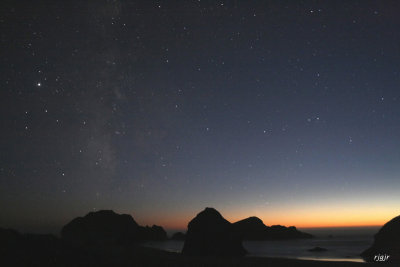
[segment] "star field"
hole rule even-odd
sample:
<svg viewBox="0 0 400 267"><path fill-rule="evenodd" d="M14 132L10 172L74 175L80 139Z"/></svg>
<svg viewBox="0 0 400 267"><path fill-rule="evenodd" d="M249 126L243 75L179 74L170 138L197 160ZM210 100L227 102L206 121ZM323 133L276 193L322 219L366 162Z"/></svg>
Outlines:
<svg viewBox="0 0 400 267"><path fill-rule="evenodd" d="M5 3L1 9L1 76L0 193L0 224L39 230L58 227L71 218L92 210L109 209L132 214L138 222L177 228L185 226L191 216L206 206L214 206L229 218L239 218L244 214L258 216L268 223L295 224L300 226L324 224L332 219L326 211L347 213L337 224L376 224L398 214L400 179L400 97L399 4L395 1L300 1L241 2L237 1L181 1L103 1L74 1L67 3ZM379 215L373 214L380 207Z"/></svg>

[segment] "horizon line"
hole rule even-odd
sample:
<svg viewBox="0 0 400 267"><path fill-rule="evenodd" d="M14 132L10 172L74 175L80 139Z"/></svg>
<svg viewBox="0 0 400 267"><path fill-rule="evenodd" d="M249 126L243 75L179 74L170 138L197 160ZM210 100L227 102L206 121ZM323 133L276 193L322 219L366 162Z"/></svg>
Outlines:
<svg viewBox="0 0 400 267"><path fill-rule="evenodd" d="M358 228L377 227L381 227L385 224L376 224L372 225L342 225L324 226L301 226L289 225L291 226L281 225L287 227L294 226L299 229L314 229L333 228ZM186 230L187 228L188 227L181 228L183 227L165 227L161 225L159 226L161 226L167 230ZM269 227L273 225L267 225Z"/></svg>

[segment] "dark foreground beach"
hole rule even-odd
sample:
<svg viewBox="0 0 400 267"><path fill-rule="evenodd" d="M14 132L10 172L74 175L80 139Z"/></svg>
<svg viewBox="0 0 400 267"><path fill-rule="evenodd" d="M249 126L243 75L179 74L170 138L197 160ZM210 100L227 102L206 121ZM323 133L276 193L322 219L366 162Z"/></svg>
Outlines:
<svg viewBox="0 0 400 267"><path fill-rule="evenodd" d="M132 247L110 247L99 249L90 249L54 248L26 247L19 250L9 251L2 250L0 262L0 266L369 266L373 263L337 262L331 262L275 258L243 257L234 258L196 257L185 256L178 253L168 252L150 248L146 248L138 246Z"/></svg>

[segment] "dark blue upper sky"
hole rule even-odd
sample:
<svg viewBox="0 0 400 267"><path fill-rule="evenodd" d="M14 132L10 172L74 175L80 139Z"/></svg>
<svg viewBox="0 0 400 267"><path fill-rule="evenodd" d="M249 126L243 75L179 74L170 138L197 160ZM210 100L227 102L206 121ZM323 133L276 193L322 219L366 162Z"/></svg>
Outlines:
<svg viewBox="0 0 400 267"><path fill-rule="evenodd" d="M400 179L400 90L400 60L399 3L395 1L218 1L214 2L196 1L169 2L159 1L104 1L8 3L1 10L1 116L2 130L0 136L0 225L32 229L60 226L71 218L92 210L109 209L132 214L140 223L156 223L169 227L183 227L193 215L206 206L214 206L231 220L253 215L259 216L267 224L294 224L302 226L379 224L398 214Z"/></svg>

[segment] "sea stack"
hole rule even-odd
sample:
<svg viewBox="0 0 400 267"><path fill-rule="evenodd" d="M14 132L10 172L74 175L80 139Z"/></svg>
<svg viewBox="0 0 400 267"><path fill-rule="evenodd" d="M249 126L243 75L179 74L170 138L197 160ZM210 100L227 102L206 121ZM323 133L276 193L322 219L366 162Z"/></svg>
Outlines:
<svg viewBox="0 0 400 267"><path fill-rule="evenodd" d="M270 240L293 239L300 239L311 238L314 237L310 234L302 232L298 230L293 226L287 227L279 225L274 225L270 227L265 225L262 220L258 218L253 216L234 223L233 225L235 229L235 231L239 233L244 240Z"/></svg>
<svg viewBox="0 0 400 267"><path fill-rule="evenodd" d="M83 217L78 217L74 219L62 228L61 235L62 239L74 245L82 246L93 245L118 245L127 244L137 240L139 233L139 226L130 215L124 214L118 214L110 210L100 210L102 211L92 212Z"/></svg>
<svg viewBox="0 0 400 267"><path fill-rule="evenodd" d="M194 256L244 256L246 252L242 245L242 241L239 235L235 231L233 226L230 222L223 218L219 212L213 208L207 208L201 212L193 219L189 223L182 254Z"/></svg>
<svg viewBox="0 0 400 267"><path fill-rule="evenodd" d="M400 216L397 216L385 224L374 237L373 245L362 253L361 256L363 256L366 261L371 262L381 262L383 261L393 263L400 263Z"/></svg>
<svg viewBox="0 0 400 267"><path fill-rule="evenodd" d="M173 234L171 238L171 240L180 240L184 241L186 237L186 234L181 232L177 232Z"/></svg>

